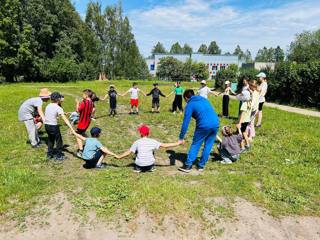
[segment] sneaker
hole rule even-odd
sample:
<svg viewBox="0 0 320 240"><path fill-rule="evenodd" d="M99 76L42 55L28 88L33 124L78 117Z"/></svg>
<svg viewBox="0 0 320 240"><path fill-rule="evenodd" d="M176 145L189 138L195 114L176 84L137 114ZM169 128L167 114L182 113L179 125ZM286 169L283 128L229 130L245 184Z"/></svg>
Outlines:
<svg viewBox="0 0 320 240"><path fill-rule="evenodd" d="M256 128L261 128L262 127L261 123L260 125L256 125Z"/></svg>
<svg viewBox="0 0 320 240"><path fill-rule="evenodd" d="M223 164L232 164L232 161L230 160L224 160L219 163Z"/></svg>
<svg viewBox="0 0 320 240"><path fill-rule="evenodd" d="M251 145L246 145L245 148L248 152L251 148Z"/></svg>
<svg viewBox="0 0 320 240"><path fill-rule="evenodd" d="M81 149L77 150L76 156L80 158L82 158L83 152L83 150L79 150Z"/></svg>
<svg viewBox="0 0 320 240"><path fill-rule="evenodd" d="M202 167L197 167L197 170L200 172L204 172L204 168Z"/></svg>
<svg viewBox="0 0 320 240"><path fill-rule="evenodd" d="M150 172L154 172L156 169L154 166L148 171Z"/></svg>
<svg viewBox="0 0 320 240"><path fill-rule="evenodd" d="M183 172L187 173L191 172L192 168L192 166L183 165L185 166L178 168L178 170Z"/></svg>
<svg viewBox="0 0 320 240"><path fill-rule="evenodd" d="M107 164L103 163L99 164L97 164L96 167L96 169L103 169L107 168Z"/></svg>
<svg viewBox="0 0 320 240"><path fill-rule="evenodd" d="M136 173L141 173L143 171L139 168L137 168L135 167L133 171Z"/></svg>
<svg viewBox="0 0 320 240"><path fill-rule="evenodd" d="M56 161L63 161L67 159L65 156L57 156L53 159Z"/></svg>
<svg viewBox="0 0 320 240"><path fill-rule="evenodd" d="M248 151L248 149L246 149L245 147L240 149L240 153L244 153Z"/></svg>
<svg viewBox="0 0 320 240"><path fill-rule="evenodd" d="M32 145L32 148L37 149L37 148L41 148L41 145L39 144L35 145Z"/></svg>

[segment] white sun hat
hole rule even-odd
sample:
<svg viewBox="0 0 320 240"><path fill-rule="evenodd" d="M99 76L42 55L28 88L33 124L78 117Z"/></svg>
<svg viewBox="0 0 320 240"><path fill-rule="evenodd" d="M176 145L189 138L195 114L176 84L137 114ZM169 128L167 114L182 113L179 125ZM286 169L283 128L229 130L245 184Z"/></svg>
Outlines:
<svg viewBox="0 0 320 240"><path fill-rule="evenodd" d="M225 81L225 83L226 85L231 83L229 82L231 81L226 80L228 81Z"/></svg>
<svg viewBox="0 0 320 240"><path fill-rule="evenodd" d="M202 84L206 84L206 80L202 80L201 83Z"/></svg>
<svg viewBox="0 0 320 240"><path fill-rule="evenodd" d="M263 77L261 78L266 78L266 74L264 72L260 72L256 77L260 78Z"/></svg>

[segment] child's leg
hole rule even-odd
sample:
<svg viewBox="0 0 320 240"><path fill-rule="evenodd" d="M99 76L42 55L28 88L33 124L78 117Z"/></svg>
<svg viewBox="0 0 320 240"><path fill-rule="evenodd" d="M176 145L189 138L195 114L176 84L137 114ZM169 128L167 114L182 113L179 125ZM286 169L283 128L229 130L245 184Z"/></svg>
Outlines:
<svg viewBox="0 0 320 240"><path fill-rule="evenodd" d="M97 163L98 166L102 164L104 159L106 155L107 154L103 153L102 154Z"/></svg>
<svg viewBox="0 0 320 240"><path fill-rule="evenodd" d="M24 122L24 123L26 127L28 133L28 137L32 146L36 146L39 142L38 139L36 126L33 119L25 121Z"/></svg>
<svg viewBox="0 0 320 240"><path fill-rule="evenodd" d="M248 136L248 132L246 131L244 132L243 133L243 138L244 136L246 146L250 146L250 142Z"/></svg>
<svg viewBox="0 0 320 240"><path fill-rule="evenodd" d="M262 111L259 111L258 113L258 117L257 126L260 126L262 122L262 118L263 116Z"/></svg>
<svg viewBox="0 0 320 240"><path fill-rule="evenodd" d="M59 126L55 126L55 137L56 147L57 153L57 157L62 157L63 155L62 151L63 147L63 142Z"/></svg>
<svg viewBox="0 0 320 240"><path fill-rule="evenodd" d="M54 135L52 130L52 126L46 125L45 124L45 128L48 136L48 146L47 157L53 158L51 157L53 157L54 149L55 135Z"/></svg>

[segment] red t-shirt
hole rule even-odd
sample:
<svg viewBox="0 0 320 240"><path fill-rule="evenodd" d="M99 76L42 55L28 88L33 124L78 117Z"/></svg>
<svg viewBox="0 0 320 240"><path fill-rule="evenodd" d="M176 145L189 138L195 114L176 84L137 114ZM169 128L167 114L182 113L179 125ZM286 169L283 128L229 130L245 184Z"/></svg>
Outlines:
<svg viewBox="0 0 320 240"><path fill-rule="evenodd" d="M91 121L91 117L94 106L94 105L91 99L84 99L80 104L78 110L79 115L79 119L77 128L82 130L86 130L89 126Z"/></svg>

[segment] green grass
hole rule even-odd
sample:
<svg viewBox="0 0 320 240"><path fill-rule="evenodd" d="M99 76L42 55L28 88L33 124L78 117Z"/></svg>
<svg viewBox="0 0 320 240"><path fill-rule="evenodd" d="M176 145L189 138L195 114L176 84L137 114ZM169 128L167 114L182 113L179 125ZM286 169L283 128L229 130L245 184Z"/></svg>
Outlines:
<svg viewBox="0 0 320 240"><path fill-rule="evenodd" d="M213 206L209 199L221 196L231 199L237 196L241 197L267 208L275 215L285 215L292 214L320 216L320 191L319 187L320 177L320 119L300 115L269 108L264 108L264 121L263 128L258 130L251 152L242 155L240 161L230 166L223 166L216 162L209 160L204 174L198 176L181 174L176 171L177 167L169 165L169 154L164 150L157 151L156 158L162 163L168 166L158 167L156 172L149 174L135 174L128 165L133 162L132 158L117 160L109 157L105 160L113 166L104 171L86 170L82 168L82 161L67 154L70 159L62 164L55 164L45 159L45 148L33 150L26 144L26 133L23 125L17 121L17 111L22 101L37 94L39 88L45 86L54 91L59 91L65 94L64 108L66 112L74 110L74 95L80 96L81 89L90 88L97 92L100 96L104 94L109 83L96 81L61 84L17 84L0 86L1 125L0 134L0 150L1 154L0 167L0 215L12 216L22 218L31 212L33 207L42 204L43 200L58 192L64 192L75 207L76 212L84 215L90 210L95 210L100 217L109 218L120 215L127 220L132 219L142 209L160 218L167 214L181 216L186 214L201 219L206 210L226 216L232 215L229 209L222 206ZM168 113L173 99L161 99L162 113L157 115L150 114L151 98L141 97L141 116L131 116L127 115L129 99L128 96L118 100L120 114L114 119L106 116L108 112L108 104L102 101L97 104L97 121L91 124L100 126L103 130L101 141L112 151L120 153L129 148L132 142L139 137L136 129L139 124L145 123L151 126L151 136L163 142L171 142L177 140L183 116ZM67 127L62 127L64 143L70 145L69 151L76 151L75 139L66 132ZM173 149L177 153L187 153L194 127L193 122L188 132L186 145ZM130 88L132 82L126 81L112 82L120 93ZM221 113L221 98L211 97L211 101L217 112ZM238 103L232 100L230 106L231 115L237 116ZM140 82L140 88L147 92L151 89L152 82ZM163 83L160 87L163 92L168 94L171 89L171 83ZM232 120L221 119L221 125L232 124ZM184 84L184 87L196 87L196 84Z"/></svg>

